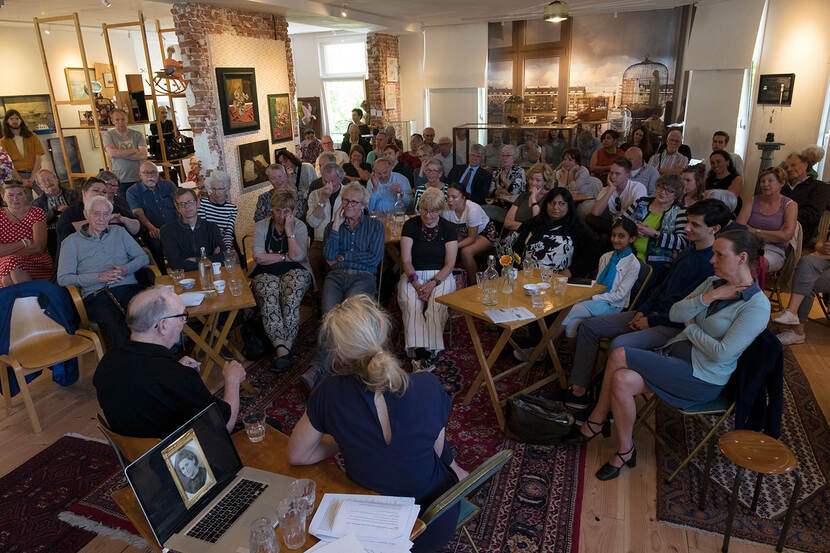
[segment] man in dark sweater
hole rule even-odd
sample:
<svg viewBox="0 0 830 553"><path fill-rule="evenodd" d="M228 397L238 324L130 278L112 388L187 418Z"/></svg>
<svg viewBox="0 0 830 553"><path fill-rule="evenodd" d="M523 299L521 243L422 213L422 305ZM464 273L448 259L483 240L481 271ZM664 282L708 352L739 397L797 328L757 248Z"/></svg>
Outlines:
<svg viewBox="0 0 830 553"><path fill-rule="evenodd" d="M221 232L218 226L214 223L198 217L199 201L193 189L178 188L173 196L178 215L176 220L165 225L160 229L161 241L168 266L173 269L197 270L202 248L204 248L208 258L213 262L221 262L223 258Z"/></svg>
<svg viewBox="0 0 830 553"><path fill-rule="evenodd" d="M782 194L794 200L798 205L798 221L802 227L803 237L802 241L804 245L811 244L815 241L820 220L830 199L830 184L820 181L808 176L807 172L811 161L804 155L797 153L792 153L787 158L784 165L789 183L784 185L782 189Z"/></svg>
<svg viewBox="0 0 830 553"><path fill-rule="evenodd" d="M670 322L669 311L674 303L684 298L704 280L713 274L713 268L710 262L712 255L712 246L719 230L729 222L731 214L723 202L711 198L694 203L687 211L688 221L685 228L687 236L694 246L682 252L674 262L664 280L654 288L634 308L622 312L586 319L579 327L572 372L570 377L571 387L563 398L568 406L579 409L589 407L589 401L585 393L590 380L601 338L612 338L610 351L618 347L655 348L661 346L681 331L684 325Z"/></svg>
<svg viewBox="0 0 830 553"><path fill-rule="evenodd" d="M226 421L229 433L234 428L239 409L239 387L245 376L245 369L236 361L226 362L223 369L224 383L224 396L221 400L214 397L205 386L198 373L200 363L188 357L178 358L170 349L178 340L187 317L183 301L175 294L159 286L139 293L130 303L127 312L127 322L131 331L130 341L126 344L109 350L100 362L93 379L99 402L109 425L117 433L134 437L164 438L211 403L216 402Z"/></svg>

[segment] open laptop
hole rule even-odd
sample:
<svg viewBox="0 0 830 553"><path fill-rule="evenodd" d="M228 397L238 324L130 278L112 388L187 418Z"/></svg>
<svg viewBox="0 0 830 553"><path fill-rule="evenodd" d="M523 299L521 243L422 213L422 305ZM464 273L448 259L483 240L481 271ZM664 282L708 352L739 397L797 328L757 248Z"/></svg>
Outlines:
<svg viewBox="0 0 830 553"><path fill-rule="evenodd" d="M184 553L233 552L239 547L248 547L250 523L260 517L274 518L276 505L287 495L291 478L265 471L243 466L225 426L225 422L217 406L213 403L125 469L127 478L159 544L166 550Z"/></svg>

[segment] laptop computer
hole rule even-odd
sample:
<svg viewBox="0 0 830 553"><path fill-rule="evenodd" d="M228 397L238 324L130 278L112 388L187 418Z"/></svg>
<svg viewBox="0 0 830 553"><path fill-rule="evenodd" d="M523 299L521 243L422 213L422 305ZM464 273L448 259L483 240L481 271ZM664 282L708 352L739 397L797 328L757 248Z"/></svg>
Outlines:
<svg viewBox="0 0 830 553"><path fill-rule="evenodd" d="M166 550L184 553L221 552L236 551L238 547L247 547L251 522L260 517L274 518L276 505L286 496L292 478L243 466L225 426L225 422L217 406L213 403L127 467L124 471L158 543Z"/></svg>

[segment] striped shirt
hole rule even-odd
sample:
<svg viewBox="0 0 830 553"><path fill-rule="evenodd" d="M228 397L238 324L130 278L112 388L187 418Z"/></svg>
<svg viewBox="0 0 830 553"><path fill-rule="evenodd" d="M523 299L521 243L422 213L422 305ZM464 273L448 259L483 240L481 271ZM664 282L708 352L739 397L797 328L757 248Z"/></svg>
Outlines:
<svg viewBox="0 0 830 553"><path fill-rule="evenodd" d="M216 224L220 230L223 244L225 249L231 250L234 248L235 236L235 224L238 213L238 207L230 202L220 205L215 204L206 197L201 200L198 212L199 217Z"/></svg>
<svg viewBox="0 0 830 553"><path fill-rule="evenodd" d="M376 219L370 218L364 213L353 231L347 222L342 223L337 231L333 231L330 223L326 231L326 235L323 252L326 259L333 260L342 254L344 259L331 267L332 270L343 269L348 269L364 271L375 274L382 257L384 249L385 237L384 225Z"/></svg>

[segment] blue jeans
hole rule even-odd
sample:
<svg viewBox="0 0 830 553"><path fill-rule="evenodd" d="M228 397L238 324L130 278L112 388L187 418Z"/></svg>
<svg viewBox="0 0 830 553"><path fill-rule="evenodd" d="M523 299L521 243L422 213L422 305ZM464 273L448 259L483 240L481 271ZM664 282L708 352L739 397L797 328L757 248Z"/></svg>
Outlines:
<svg viewBox="0 0 830 553"><path fill-rule="evenodd" d="M565 333L568 338L572 338L576 337L579 326L585 320L593 317L621 312L621 308L611 305L609 302L600 300L586 300L573 306L561 324L565 329Z"/></svg>

